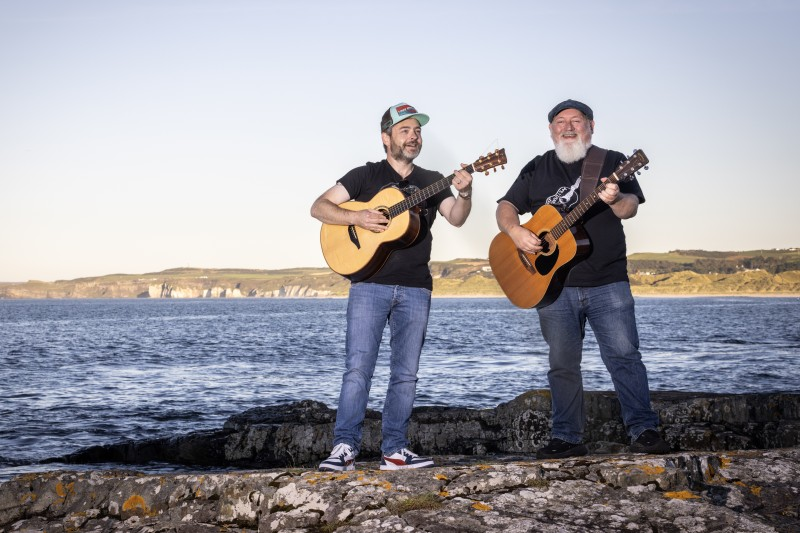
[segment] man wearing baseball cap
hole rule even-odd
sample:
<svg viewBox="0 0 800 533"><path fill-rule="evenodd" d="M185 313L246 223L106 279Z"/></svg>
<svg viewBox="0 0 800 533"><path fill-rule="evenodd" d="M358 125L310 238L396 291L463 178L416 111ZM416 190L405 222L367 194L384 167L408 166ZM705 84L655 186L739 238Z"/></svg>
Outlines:
<svg viewBox="0 0 800 533"><path fill-rule="evenodd" d="M381 470L390 470L433 466L433 459L420 456L410 450L407 432L415 395L419 360L426 333L432 286L429 264L432 244L431 227L438 213L453 226L462 226L471 211L472 177L467 171L458 170L453 180L456 196L448 188L433 195L419 205L419 233L410 245L391 251L382 267L365 279L352 279L348 301L345 364L337 411L332 452L319 466L322 471L352 471L361 447L362 429L374 370L384 329L389 324L391 336L390 376L382 414ZM366 203L386 187L396 187L408 193L424 188L444 178L441 173L424 169L413 163L422 149L422 129L429 121L429 117L407 103L400 103L387 108L380 121L380 133L386 158L378 162L371 162L349 171L313 203L310 214L324 224L350 227L353 240L359 241L355 227L377 233L385 232L391 223L384 210L365 208L348 209L340 206L352 200Z"/></svg>
<svg viewBox="0 0 800 533"><path fill-rule="evenodd" d="M550 442L537 451L537 458L544 459L586 455L589 451L583 442L585 421L581 363L586 321L594 331L602 359L611 376L621 407L622 417L631 440L630 451L642 453L668 453L670 448L657 431L659 419L651 407L646 369L642 361L634 312L634 303L627 274L626 245L622 221L635 216L644 197L636 178L618 184L609 182L598 194L599 200L583 215L581 224L591 244L589 253L568 270L562 291L554 301L537 308L542 335L549 346L549 366L548 378L552 399L552 425ZM510 237L517 249L528 254L538 254L548 245L547 253L558 253L544 239L520 224L520 214L533 213L545 205L555 207L563 216L575 207L627 159L622 153L598 148L592 145L595 124L593 110L582 102L569 99L554 106L547 116L554 149L536 157L525 166L504 197L499 200L496 215L499 228ZM587 183L582 187L582 177L585 173Z"/></svg>

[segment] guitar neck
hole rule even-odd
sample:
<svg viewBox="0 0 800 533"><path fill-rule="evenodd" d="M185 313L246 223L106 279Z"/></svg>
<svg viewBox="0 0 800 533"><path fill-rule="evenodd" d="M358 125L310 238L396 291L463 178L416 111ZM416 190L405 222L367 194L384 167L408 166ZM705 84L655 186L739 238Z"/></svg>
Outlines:
<svg viewBox="0 0 800 533"><path fill-rule="evenodd" d="M424 188L416 191L408 196L402 201L395 204L389 208L389 213L391 219L418 205L429 198L442 191L450 187L455 177L455 173L443 178ZM475 171L471 163L464 170L471 174Z"/></svg>
<svg viewBox="0 0 800 533"><path fill-rule="evenodd" d="M562 221L557 224L551 231L555 239L559 238L584 216L593 205L597 202L599 198L598 194L604 189L607 183L618 183L619 179L615 171L605 182L600 184L584 199L573 209L563 217Z"/></svg>

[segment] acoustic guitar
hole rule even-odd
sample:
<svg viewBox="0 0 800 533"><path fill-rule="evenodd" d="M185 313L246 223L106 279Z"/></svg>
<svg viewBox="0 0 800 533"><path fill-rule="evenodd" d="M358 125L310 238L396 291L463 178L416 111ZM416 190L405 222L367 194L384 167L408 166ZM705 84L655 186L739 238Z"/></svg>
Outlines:
<svg viewBox="0 0 800 533"><path fill-rule="evenodd" d="M420 230L419 210L417 206L425 200L450 187L455 177L455 172L424 188L408 193L394 186L385 187L367 202L350 201L342 203L339 207L353 211L368 209L380 211L387 218L386 231L377 233L352 225L322 224L320 239L323 255L328 265L333 271L354 281L361 281L370 277L379 271L393 251L410 246L416 239ZM490 169L507 164L505 149L499 149L494 152L480 158L464 169L469 173L482 172L488 175Z"/></svg>
<svg viewBox="0 0 800 533"><path fill-rule="evenodd" d="M605 183L601 183L573 209L563 217L556 208L550 205L541 206L523 226L537 236L542 242L543 250L535 254L528 254L518 249L508 235L502 232L493 239L489 249L489 261L494 275L505 294L512 303L521 308L543 307L555 301L563 289L563 284L570 269L588 255L591 244L583 228L576 224L599 199L598 195L605 187ZM608 178L606 183L617 183L631 180L641 168L648 164L649 160L641 150L637 150Z"/></svg>

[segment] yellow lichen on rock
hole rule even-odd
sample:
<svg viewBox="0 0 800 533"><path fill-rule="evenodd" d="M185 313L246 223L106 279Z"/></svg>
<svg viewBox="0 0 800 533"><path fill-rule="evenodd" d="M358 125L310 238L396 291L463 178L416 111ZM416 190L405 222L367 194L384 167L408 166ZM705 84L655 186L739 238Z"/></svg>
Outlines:
<svg viewBox="0 0 800 533"><path fill-rule="evenodd" d="M664 496L671 499L679 499L683 500L694 499L700 499L700 496L692 492L687 490L682 490L684 491L679 491L665 492Z"/></svg>
<svg viewBox="0 0 800 533"><path fill-rule="evenodd" d="M649 475L657 475L662 474L667 470L662 466L656 466L647 464L643 464L636 467L641 471Z"/></svg>
<svg viewBox="0 0 800 533"><path fill-rule="evenodd" d="M151 514L151 512L145 501L143 497L139 495L131 495L123 504L122 510L126 512L130 512L136 514L136 510L141 510L142 514L146 516Z"/></svg>

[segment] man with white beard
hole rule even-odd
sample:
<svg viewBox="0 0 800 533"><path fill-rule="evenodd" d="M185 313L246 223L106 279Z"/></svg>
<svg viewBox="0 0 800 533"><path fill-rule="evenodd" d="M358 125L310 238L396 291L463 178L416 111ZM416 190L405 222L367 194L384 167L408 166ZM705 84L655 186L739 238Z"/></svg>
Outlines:
<svg viewBox="0 0 800 533"><path fill-rule="evenodd" d="M621 407L622 418L631 441L630 451L640 453L667 453L671 449L658 432L658 416L651 408L646 369L641 359L632 295L627 274L626 246L622 220L634 217L644 198L637 179L618 184L609 182L598 194L599 200L585 213L581 224L591 244L590 252L569 270L562 291L556 300L537 309L542 333L549 346L549 365L548 380L552 397L552 427L549 443L537 450L537 458L544 459L586 455L589 450L583 442L585 419L581 368L582 348L587 320L595 335L603 361L611 376ZM563 215L578 205L585 159L592 149L590 161L599 153L598 164L602 161L598 182L588 179L591 191L613 173L626 158L622 153L593 147L592 140L595 125L592 108L579 101L567 100L555 106L548 115L550 134L556 148L536 157L525 166L504 197L499 200L496 215L499 228L512 239L518 249L529 254L540 253L546 244L535 234L520 224L520 214L535 213L543 205L552 205Z"/></svg>

